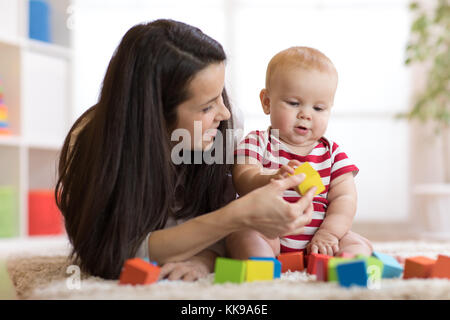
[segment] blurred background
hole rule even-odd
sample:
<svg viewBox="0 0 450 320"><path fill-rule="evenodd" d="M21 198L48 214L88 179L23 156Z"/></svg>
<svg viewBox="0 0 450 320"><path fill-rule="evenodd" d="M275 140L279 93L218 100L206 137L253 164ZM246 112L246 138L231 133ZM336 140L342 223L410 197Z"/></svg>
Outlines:
<svg viewBox="0 0 450 320"><path fill-rule="evenodd" d="M65 136L76 118L97 101L106 68L113 53L125 32L133 25L161 18L170 18L192 24L222 43L228 57L226 83L235 113L240 113L244 120L244 132L268 127L269 119L260 108L259 93L264 86L266 65L275 53L290 46L311 46L323 52L334 62L339 74L339 82L334 107L326 136L337 142L360 169L356 180L358 191L358 210L353 229L374 240L411 239L450 239L449 118L449 6L446 1L424 0L416 4L406 0L192 0L0 0L0 237L4 239L18 239L49 235L64 235L60 217L54 205L52 189L56 180L56 161ZM435 97L436 87L429 89L429 74L437 62L439 72L437 80L441 96Z"/></svg>

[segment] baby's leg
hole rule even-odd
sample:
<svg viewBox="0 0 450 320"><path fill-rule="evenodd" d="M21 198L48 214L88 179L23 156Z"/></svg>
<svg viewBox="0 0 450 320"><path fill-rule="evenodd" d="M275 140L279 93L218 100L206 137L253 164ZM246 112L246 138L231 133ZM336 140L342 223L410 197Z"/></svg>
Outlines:
<svg viewBox="0 0 450 320"><path fill-rule="evenodd" d="M274 257L278 255L280 250L280 245L279 238L273 239L268 239L258 232L253 230L244 230L233 233L225 239L227 254L230 258L245 260L252 256L259 257Z"/></svg>
<svg viewBox="0 0 450 320"><path fill-rule="evenodd" d="M334 255L339 256L343 252L350 253L356 255L361 254L367 256L372 256L373 248L369 240L356 233L350 231L342 237L339 242L339 251Z"/></svg>

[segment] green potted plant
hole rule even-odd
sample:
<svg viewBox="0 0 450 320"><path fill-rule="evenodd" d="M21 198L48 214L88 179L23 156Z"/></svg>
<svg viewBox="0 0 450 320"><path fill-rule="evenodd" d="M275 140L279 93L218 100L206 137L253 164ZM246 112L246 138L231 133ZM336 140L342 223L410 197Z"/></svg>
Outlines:
<svg viewBox="0 0 450 320"><path fill-rule="evenodd" d="M411 37L406 49L406 57L405 64L419 66L426 72L424 87L413 97L414 102L412 108L406 113L398 115L413 122L431 123L434 127L436 138L442 140L442 150L438 156L442 156L443 170L443 182L432 183L416 185L413 190L414 196L418 201L420 213L423 217L422 224L425 229L423 233L441 239L450 239L450 109L450 6L448 0L435 0L426 2L412 2L409 7L411 12L414 16L411 26Z"/></svg>

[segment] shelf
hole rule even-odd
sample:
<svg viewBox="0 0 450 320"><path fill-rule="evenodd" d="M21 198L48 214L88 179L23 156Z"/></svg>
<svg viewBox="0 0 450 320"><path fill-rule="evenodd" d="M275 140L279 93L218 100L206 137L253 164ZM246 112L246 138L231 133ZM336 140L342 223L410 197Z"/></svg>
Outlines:
<svg viewBox="0 0 450 320"><path fill-rule="evenodd" d="M4 103L7 107L9 128L11 135L0 135L0 194L2 206L0 206L0 243L8 243L8 239L38 239L34 236L29 236L30 222L45 234L45 230L47 213L45 207L36 206L30 199L30 191L43 190L53 190L56 182L58 158L66 135L70 128L72 112L72 68L73 56L71 46L71 31L67 26L69 8L73 0L47 0L52 12L51 17L51 43L28 38L28 0L0 0L0 74L4 98ZM30 218L30 211L34 204L35 211L34 220ZM52 203L47 196L45 204Z"/></svg>
<svg viewBox="0 0 450 320"><path fill-rule="evenodd" d="M56 44L50 43L29 39L21 41L21 46L25 49L47 55L67 59L71 59L73 55L71 49Z"/></svg>
<svg viewBox="0 0 450 320"><path fill-rule="evenodd" d="M0 147L3 146L14 146L18 147L22 145L22 138L18 136L12 136L14 135L9 136L5 135L0 135Z"/></svg>

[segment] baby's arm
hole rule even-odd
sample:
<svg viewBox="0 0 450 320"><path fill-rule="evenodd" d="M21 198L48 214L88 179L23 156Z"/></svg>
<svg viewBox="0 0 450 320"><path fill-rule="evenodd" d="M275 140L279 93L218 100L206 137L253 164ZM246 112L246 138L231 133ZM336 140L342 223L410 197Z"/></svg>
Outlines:
<svg viewBox="0 0 450 320"><path fill-rule="evenodd" d="M259 161L251 157L246 157L244 158L239 158L239 162L236 160L232 170L232 177L234 186L238 194L242 196L256 189L266 185L273 179L279 179L283 177L287 177L288 174L294 174L294 167L301 164L296 160L292 160L286 165L281 166L278 170L264 168ZM243 162L245 164L238 164Z"/></svg>
<svg viewBox="0 0 450 320"><path fill-rule="evenodd" d="M354 182L353 173L349 172L338 177L331 182L328 194L329 205L323 222L308 246L308 252L313 253L321 253L331 255L335 254L339 249L338 247L339 241L350 229L356 212L357 198L356 186Z"/></svg>

